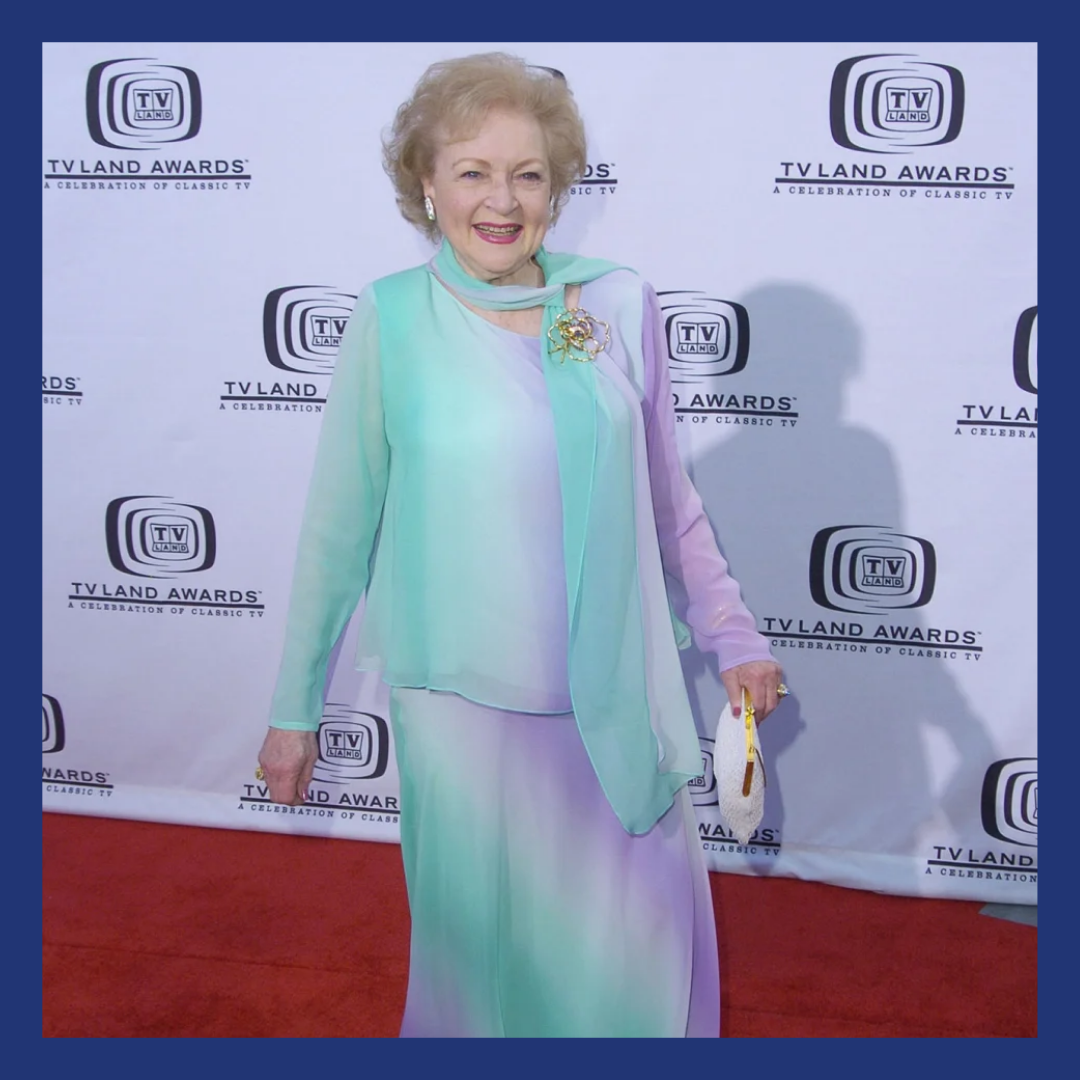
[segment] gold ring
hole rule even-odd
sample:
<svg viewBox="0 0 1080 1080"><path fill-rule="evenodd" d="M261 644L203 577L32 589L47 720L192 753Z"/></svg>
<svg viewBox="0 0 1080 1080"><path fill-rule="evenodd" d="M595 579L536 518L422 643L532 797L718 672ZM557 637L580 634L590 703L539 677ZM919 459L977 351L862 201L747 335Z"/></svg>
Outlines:
<svg viewBox="0 0 1080 1080"><path fill-rule="evenodd" d="M783 697L789 695L790 691L785 684L781 683L777 687L776 692L778 697Z"/></svg>
<svg viewBox="0 0 1080 1080"><path fill-rule="evenodd" d="M265 773L261 765L256 768L254 776L257 781L261 781L265 780Z"/></svg>

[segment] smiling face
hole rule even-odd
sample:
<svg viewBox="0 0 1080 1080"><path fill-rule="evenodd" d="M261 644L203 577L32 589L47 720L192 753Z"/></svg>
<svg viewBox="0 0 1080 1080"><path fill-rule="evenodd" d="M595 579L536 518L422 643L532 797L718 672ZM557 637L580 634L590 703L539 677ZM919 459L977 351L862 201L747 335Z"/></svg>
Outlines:
<svg viewBox="0 0 1080 1080"><path fill-rule="evenodd" d="M540 269L530 261L542 243L549 223L551 190L547 148L543 130L534 118L517 113L492 111L474 136L466 140L440 143L435 155L432 176L423 181L424 192L434 203L438 224L464 270L474 277L496 285L541 285Z"/></svg>

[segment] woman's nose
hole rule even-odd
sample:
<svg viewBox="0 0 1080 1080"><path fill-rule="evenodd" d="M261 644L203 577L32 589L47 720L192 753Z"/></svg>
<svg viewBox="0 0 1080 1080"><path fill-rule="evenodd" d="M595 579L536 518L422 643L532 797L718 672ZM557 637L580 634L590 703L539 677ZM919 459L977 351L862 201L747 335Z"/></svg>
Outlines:
<svg viewBox="0 0 1080 1080"><path fill-rule="evenodd" d="M495 179L486 201L491 208L503 214L509 214L516 207L517 201L510 182L505 179Z"/></svg>

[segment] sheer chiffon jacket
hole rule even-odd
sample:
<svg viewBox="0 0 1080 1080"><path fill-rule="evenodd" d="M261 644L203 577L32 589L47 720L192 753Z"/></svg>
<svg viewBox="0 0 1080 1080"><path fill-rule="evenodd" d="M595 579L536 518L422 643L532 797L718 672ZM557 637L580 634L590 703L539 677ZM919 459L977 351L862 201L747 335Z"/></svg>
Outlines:
<svg viewBox="0 0 1080 1080"><path fill-rule="evenodd" d="M319 726L328 659L336 641L366 592L355 663L360 670L378 671L391 686L451 691L484 705L518 712L562 714L576 709L567 659L570 629L556 437L540 339L504 331L461 303L433 271L416 281L418 346L402 349L387 329L381 280L363 289L344 335L324 415L300 534L281 665L269 723L278 728L314 730ZM612 326L611 341L594 363L610 397L623 402L635 458L632 473L646 667L670 667L669 650L688 644L687 626L698 649L715 654L721 670L772 657L721 554L701 501L679 459L662 314L655 291L630 270L618 269L583 284L579 305ZM681 716L674 736L655 723L659 760L687 778L700 772L700 756ZM622 632L614 612L610 634Z"/></svg>

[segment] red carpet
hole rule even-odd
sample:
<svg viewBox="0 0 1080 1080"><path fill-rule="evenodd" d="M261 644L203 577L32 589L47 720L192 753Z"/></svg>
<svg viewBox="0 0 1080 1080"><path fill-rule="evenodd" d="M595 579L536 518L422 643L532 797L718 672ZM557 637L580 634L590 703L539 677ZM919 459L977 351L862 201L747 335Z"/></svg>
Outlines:
<svg viewBox="0 0 1080 1080"><path fill-rule="evenodd" d="M44 1036L125 1038L268 1037L395 1037L405 995L409 925L399 848L394 845L188 827L45 813L44 818ZM894 897L800 881L711 874L720 936L724 1037L1036 1037L1037 929L979 914L980 903Z"/></svg>

